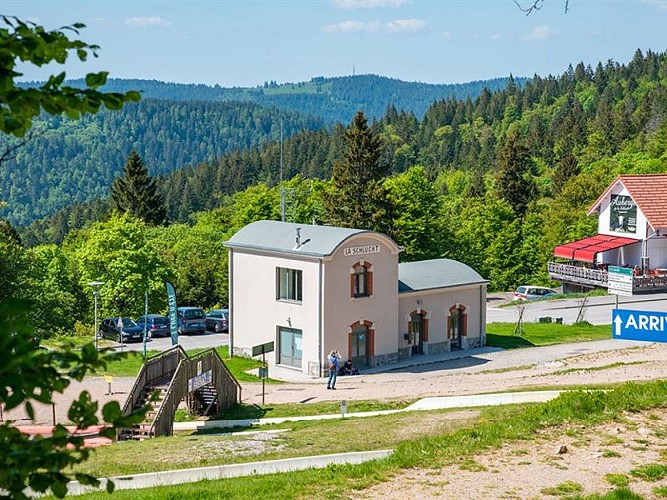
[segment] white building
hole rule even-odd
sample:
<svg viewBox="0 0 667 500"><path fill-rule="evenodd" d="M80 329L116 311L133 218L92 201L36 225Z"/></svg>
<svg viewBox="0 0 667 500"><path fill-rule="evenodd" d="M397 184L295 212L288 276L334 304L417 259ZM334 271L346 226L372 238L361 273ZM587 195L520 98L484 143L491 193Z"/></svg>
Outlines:
<svg viewBox="0 0 667 500"><path fill-rule="evenodd" d="M630 267L635 269L633 293L667 291L667 174L619 175L602 193L589 209L588 215L598 214L598 234L554 247L554 257L561 260L548 263L551 278L563 282L564 291L585 291L597 287L606 288L608 284L608 266Z"/></svg>
<svg viewBox="0 0 667 500"><path fill-rule="evenodd" d="M398 264L399 247L389 236L371 231L260 220L239 230L226 244L229 249L230 310L230 351L236 355L250 355L254 346L274 341L276 350L267 356L269 363L292 367L315 376L325 376L327 369L326 356L333 349L339 350L344 359L351 358L355 366L364 367L392 364L405 357L474 347L485 344L486 280L461 262L444 259Z"/></svg>

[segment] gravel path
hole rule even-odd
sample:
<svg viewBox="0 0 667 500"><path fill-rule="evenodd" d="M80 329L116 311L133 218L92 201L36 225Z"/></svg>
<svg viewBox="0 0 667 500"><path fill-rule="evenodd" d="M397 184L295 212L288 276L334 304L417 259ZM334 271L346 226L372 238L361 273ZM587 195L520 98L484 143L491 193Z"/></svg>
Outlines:
<svg viewBox="0 0 667 500"><path fill-rule="evenodd" d="M511 391L524 388L545 388L564 385L597 384L667 378L667 344L648 344L610 340L481 353L468 357L449 361L409 367L387 372L344 377L339 377L336 391L326 390L326 379L313 379L299 375L299 381L280 384L267 384L265 398L266 405L282 403L309 403L328 400L406 399L411 400L432 396L460 395ZM57 423L67 423L67 410L71 402L83 390L89 391L92 397L100 403L100 409L106 401L117 400L122 406L134 382L132 377L115 377L112 384L113 395L108 394L108 386L102 377L90 377L82 383L73 382L64 395L55 395L55 418ZM242 401L247 404L262 404L262 384L243 383ZM35 405L36 424L53 424L53 409L51 405ZM30 423L24 410L20 408L4 413L3 417L21 424ZM271 375L280 374L277 368Z"/></svg>

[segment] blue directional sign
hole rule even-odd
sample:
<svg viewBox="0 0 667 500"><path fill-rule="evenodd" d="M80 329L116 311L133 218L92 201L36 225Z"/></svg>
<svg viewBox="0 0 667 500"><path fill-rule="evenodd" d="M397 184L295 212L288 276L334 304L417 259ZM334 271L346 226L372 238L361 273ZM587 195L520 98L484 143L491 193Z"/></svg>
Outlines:
<svg viewBox="0 0 667 500"><path fill-rule="evenodd" d="M660 312L636 311L632 310L614 309L612 312L612 338L626 340L634 340L656 342L667 342L667 313Z"/></svg>

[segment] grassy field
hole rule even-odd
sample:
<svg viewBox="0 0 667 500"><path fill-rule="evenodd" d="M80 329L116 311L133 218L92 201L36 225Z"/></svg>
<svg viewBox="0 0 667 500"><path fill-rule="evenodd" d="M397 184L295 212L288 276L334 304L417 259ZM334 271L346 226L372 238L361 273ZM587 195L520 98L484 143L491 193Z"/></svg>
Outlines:
<svg viewBox="0 0 667 500"><path fill-rule="evenodd" d="M635 412L664 405L667 395L667 382L657 381L643 384L628 383L608 392L571 392L545 404L487 408L462 420L442 419L446 412L408 413L361 419L350 419L289 424L289 433L279 434L269 450L260 454L262 460L298 453L302 455L349 450L395 448L395 453L389 458L358 465L332 466L323 469L264 476L256 476L142 490L141 499L206 498L346 498L363 496L363 489L390 478L403 469L414 468L436 469L448 465L464 466L477 454L517 440L530 441L550 428L564 424L588 426L616 419L624 412ZM140 443L124 443L98 451L92 461L85 465L87 471L103 474L117 474L130 469L161 470L186 466L197 462L201 465L210 465L218 459L228 462L231 458L224 456L223 446L205 439L233 439L220 437L186 436L157 439ZM639 498L621 486L603 496L577 498ZM137 498L137 491L117 491L113 497L121 500ZM431 418L438 418L438 427L422 424ZM80 498L108 498L107 494L91 494ZM651 469L651 475L664 475L664 466L656 473Z"/></svg>
<svg viewBox="0 0 667 500"><path fill-rule="evenodd" d="M219 419L231 420L282 417L308 416L340 413L340 406L339 402L324 401L307 404L297 403L280 404L262 407L255 405L237 405L218 416ZM353 400L347 401L347 413L403 409L418 400L412 400L395 400L389 401Z"/></svg>
<svg viewBox="0 0 667 500"><path fill-rule="evenodd" d="M566 325L554 323L523 323L523 334L519 335L514 334L516 323L489 323L487 327L487 345L507 349L550 345L564 343L611 339L611 325L591 325L587 323L582 323L571 325Z"/></svg>
<svg viewBox="0 0 667 500"><path fill-rule="evenodd" d="M129 351L121 355L112 354L107 361L107 368L102 373L118 377L136 377L144 361L142 352L136 351ZM229 358L229 353L228 346L222 346L215 349L238 381L258 382L261 379L252 375L245 372L258 367L262 364L257 360L248 358L238 357ZM71 343L75 345L82 345L89 342L89 338L84 342L81 338L73 337L74 338L54 339L45 344L52 348L56 348L64 343ZM147 351L147 358L160 353L158 351ZM203 349L185 351L191 355L201 352ZM271 379L267 379L267 383L280 383L282 382ZM106 347L105 343L100 342L100 348ZM75 342L78 338L79 342Z"/></svg>

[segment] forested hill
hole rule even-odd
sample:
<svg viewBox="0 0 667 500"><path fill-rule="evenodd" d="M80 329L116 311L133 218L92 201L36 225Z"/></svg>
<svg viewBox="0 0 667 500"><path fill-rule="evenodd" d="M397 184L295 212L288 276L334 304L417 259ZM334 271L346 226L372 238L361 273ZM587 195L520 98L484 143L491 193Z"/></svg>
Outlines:
<svg viewBox="0 0 667 500"><path fill-rule="evenodd" d="M497 92L483 91L476 100L445 99L432 104L423 118L391 108L372 128L383 138L383 160L389 164L389 172L400 176L409 173L411 167L421 165L432 186L411 190L410 185L400 188L409 199L396 214L403 224L412 219L419 226L419 198L435 186L439 197L427 196L438 208L441 219L422 222L416 239L433 237L428 228L436 228L447 241L445 245L422 252L423 256L451 256L469 264L486 277L494 278L494 288L507 289L520 282L544 276L544 262L555 245L589 235L595 228L595 220L586 216L586 210L615 175L622 173L667 172L667 54L637 52L631 62L623 65L612 61L592 67L580 63L559 76L536 77L521 87L511 82L506 89ZM193 212L225 207L233 201L238 212L250 214L242 222L250 222L256 217L274 218L278 201L253 194L252 202L245 198L228 196L248 188L251 194L275 187L278 177L279 149L276 143L223 156L216 160L178 170L160 181L171 221L187 221ZM301 173L302 178L329 178L333 164L343 158L344 127L298 132L284 142L285 179ZM29 244L49 241L43 237L53 235L56 242L68 231L105 210L101 205L78 205L22 232ZM406 247L413 242L397 233L397 241ZM294 210L299 213L308 201L301 199ZM312 212L299 221L312 221ZM302 186L305 194L313 188Z"/></svg>
<svg viewBox="0 0 667 500"><path fill-rule="evenodd" d="M411 111L420 119L434 101L452 97L459 99L476 98L485 87L492 91L501 90L507 85L508 77L456 84L431 84L405 81L374 75L359 75L333 78L316 77L307 82L279 84L267 81L263 86L251 88L228 88L198 84L188 84L168 83L154 80L110 79L104 89L108 91L124 92L130 90L139 90L144 97L176 100L249 101L265 106L273 106L319 117L329 124L349 122L357 111L362 109L369 118L380 118L390 104L400 110ZM514 78L517 85L525 84L526 78ZM73 80L72 85L82 85L83 81Z"/></svg>
<svg viewBox="0 0 667 500"><path fill-rule="evenodd" d="M667 156L662 157L667 129L667 55L650 52L644 55L639 51L627 66L612 61L592 67L580 63L560 76L536 77L522 87L512 84L500 92L485 91L475 100L446 99L432 103L421 121L412 114L391 109L373 127L384 139L384 159L390 166L390 172L402 172L414 165L423 166L431 179L441 172L457 173L467 184L464 189L477 194L485 191L483 178L493 187L501 148L510 132L518 135L530 158L530 171L517 175L517 187L508 189L520 196L521 182L529 180L528 201L545 202L560 192L568 179L581 171L591 171L604 164L597 172L606 176L625 171L667 171ZM170 217L182 220L192 211L216 208L222 200L212 194L231 194L259 182L277 178L276 148L270 147L222 157L219 161L176 172L163 182ZM287 177L298 174L307 177L328 178L335 161L342 158L343 128L299 133L284 143L284 154ZM593 201L599 192L594 191L572 201L582 206ZM196 194L181 203L183 192Z"/></svg>
<svg viewBox="0 0 667 500"><path fill-rule="evenodd" d="M46 118L36 123L37 136L17 150L16 157L5 162L0 169L0 196L9 203L0 213L14 224L22 225L51 214L75 202L100 197L107 197L113 178L120 173L127 157L133 147L144 159L152 175L163 175L187 165L216 160L227 152L251 148L279 140L281 119L285 137L299 130L319 129L325 126L321 120L252 103L231 102L179 101L144 99L138 103L126 105L122 111L105 111L73 121L63 117Z"/></svg>

